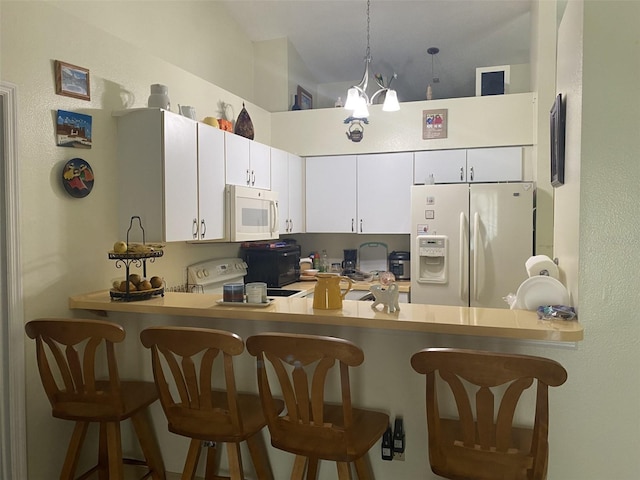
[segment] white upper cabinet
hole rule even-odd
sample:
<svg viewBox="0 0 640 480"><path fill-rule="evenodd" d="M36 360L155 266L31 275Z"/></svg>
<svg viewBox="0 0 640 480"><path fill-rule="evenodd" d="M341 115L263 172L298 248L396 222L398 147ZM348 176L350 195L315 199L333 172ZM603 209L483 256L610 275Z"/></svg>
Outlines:
<svg viewBox="0 0 640 480"><path fill-rule="evenodd" d="M432 175L434 183L476 183L510 181L523 181L523 151L522 147L498 147L492 148L445 150L439 150L415 152L414 171L414 184L429 183Z"/></svg>
<svg viewBox="0 0 640 480"><path fill-rule="evenodd" d="M279 198L278 204L279 220L279 227L280 235L284 234L299 233L304 232L304 218L303 177L302 158L296 155L272 147L271 152L271 190L278 192Z"/></svg>
<svg viewBox="0 0 640 480"><path fill-rule="evenodd" d="M395 153L354 156L350 155L341 156L311 157L306 159L306 232L319 233L410 233L410 189L413 177L413 153Z"/></svg>
<svg viewBox="0 0 640 480"><path fill-rule="evenodd" d="M206 124L198 123L198 209L199 215L198 240L212 240L224 238L225 234L224 201L225 197L224 132Z"/></svg>
<svg viewBox="0 0 640 480"><path fill-rule="evenodd" d="M182 116L158 109L145 109L129 112L118 118L118 150L119 174L117 195L121 238L125 240L131 216L140 216L147 242L171 242L218 238L223 237L221 228L224 209L223 192L217 179L223 178L224 164L222 136L215 132L202 133L197 122ZM201 227L207 228L208 232L202 237ZM203 193L199 203L199 184ZM132 241L143 241L141 237L129 239Z"/></svg>
<svg viewBox="0 0 640 480"><path fill-rule="evenodd" d="M260 188L266 189L270 189L271 182L270 163L270 147L266 145L256 142L230 132L225 132L226 181L226 183L230 184Z"/></svg>
<svg viewBox="0 0 640 480"><path fill-rule="evenodd" d="M484 182L513 181L523 181L523 147L500 147L498 148L467 149L467 177L469 182L479 183Z"/></svg>
<svg viewBox="0 0 640 480"><path fill-rule="evenodd" d="M441 150L423 151L415 152L414 163L414 184L426 184L430 182L430 178L433 178L434 183L458 183L467 181L467 149L460 149L456 150Z"/></svg>
<svg viewBox="0 0 640 480"><path fill-rule="evenodd" d="M305 178L306 192L306 231L316 233L356 233L356 156L352 155L343 156L335 156L313 157L306 158L306 174Z"/></svg>
<svg viewBox="0 0 640 480"><path fill-rule="evenodd" d="M413 182L413 153L409 152L398 153L361 155L357 157L357 191L358 233L388 234L397 233L410 233L410 221L411 199L410 189Z"/></svg>

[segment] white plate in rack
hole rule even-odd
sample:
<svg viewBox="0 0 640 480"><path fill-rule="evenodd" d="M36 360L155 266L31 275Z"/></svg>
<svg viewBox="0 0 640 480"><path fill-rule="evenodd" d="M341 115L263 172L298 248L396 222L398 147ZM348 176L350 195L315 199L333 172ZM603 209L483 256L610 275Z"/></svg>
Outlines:
<svg viewBox="0 0 640 480"><path fill-rule="evenodd" d="M523 309L536 311L539 306L546 305L568 305L570 300L568 291L560 281L552 277L539 275L535 275L525 280L518 289L516 295L516 299L511 309Z"/></svg>

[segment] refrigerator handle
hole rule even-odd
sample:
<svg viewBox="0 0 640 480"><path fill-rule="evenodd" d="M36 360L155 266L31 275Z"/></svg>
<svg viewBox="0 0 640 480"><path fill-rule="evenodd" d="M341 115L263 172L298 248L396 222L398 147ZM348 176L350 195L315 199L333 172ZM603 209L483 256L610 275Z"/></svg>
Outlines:
<svg viewBox="0 0 640 480"><path fill-rule="evenodd" d="M465 237L464 232L465 218L465 213L461 211L459 219L459 298L463 299L464 290L464 286L466 283L466 276L464 272L465 256Z"/></svg>
<svg viewBox="0 0 640 480"><path fill-rule="evenodd" d="M473 296L474 300L478 301L478 268L479 228L479 216L478 212L474 212L474 217L473 245Z"/></svg>

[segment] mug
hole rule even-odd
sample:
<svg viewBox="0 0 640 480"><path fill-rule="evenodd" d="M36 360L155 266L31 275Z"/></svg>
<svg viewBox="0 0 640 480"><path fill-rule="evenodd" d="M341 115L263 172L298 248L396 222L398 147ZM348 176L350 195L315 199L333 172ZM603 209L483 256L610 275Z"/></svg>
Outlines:
<svg viewBox="0 0 640 480"><path fill-rule="evenodd" d="M245 285L247 299L247 303L267 303L267 284L263 282L253 282Z"/></svg>
<svg viewBox="0 0 640 480"><path fill-rule="evenodd" d="M244 300L244 284L239 282L234 283L227 283L223 284L223 302L237 302L242 303Z"/></svg>
<svg viewBox="0 0 640 480"><path fill-rule="evenodd" d="M181 115L194 120L196 119L196 115L195 108L192 106L184 106L178 105L179 111Z"/></svg>

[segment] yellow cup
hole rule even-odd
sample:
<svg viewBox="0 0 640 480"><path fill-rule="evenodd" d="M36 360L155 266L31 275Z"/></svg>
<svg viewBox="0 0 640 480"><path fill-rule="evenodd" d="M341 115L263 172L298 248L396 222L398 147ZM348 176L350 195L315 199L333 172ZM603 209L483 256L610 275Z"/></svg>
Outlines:
<svg viewBox="0 0 640 480"><path fill-rule="evenodd" d="M219 128L219 123L216 117L208 117L204 118L203 122L207 124L216 128Z"/></svg>

